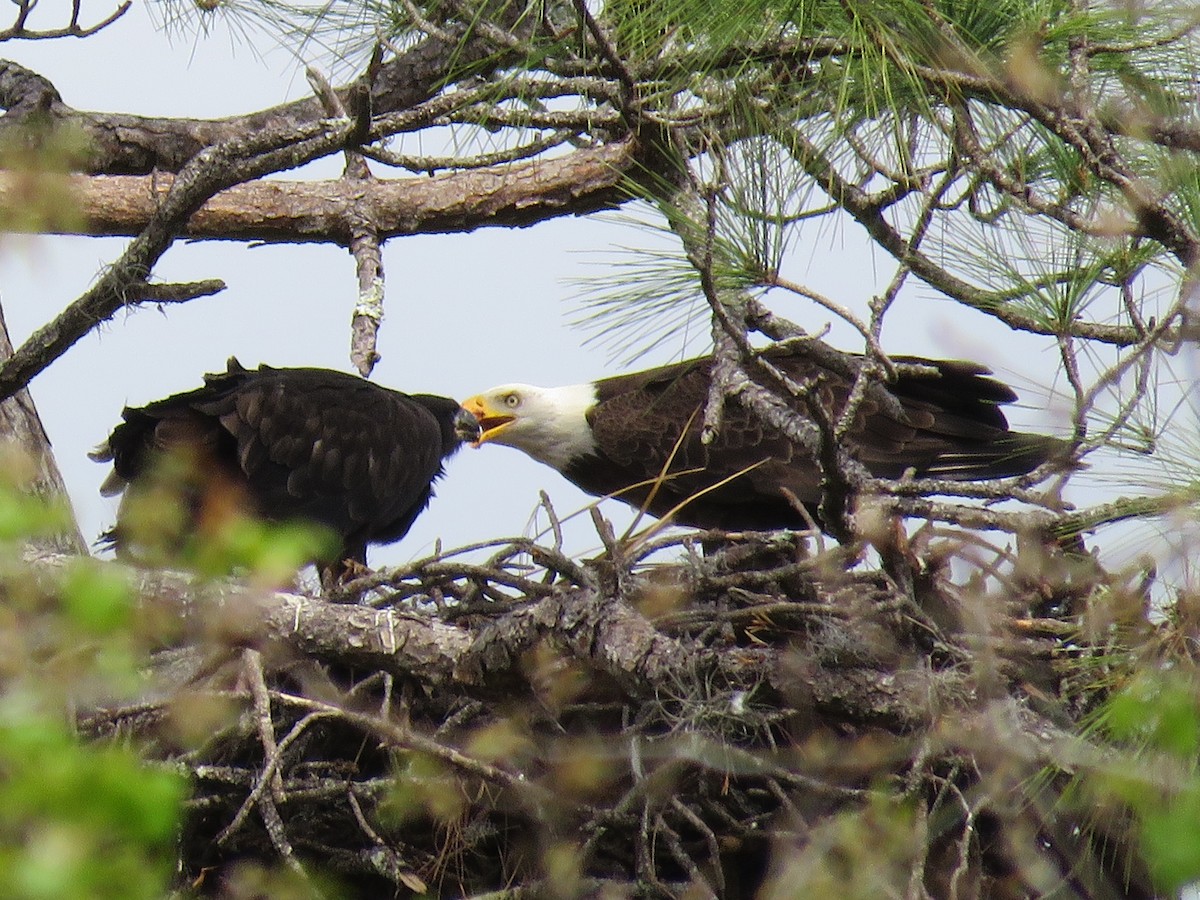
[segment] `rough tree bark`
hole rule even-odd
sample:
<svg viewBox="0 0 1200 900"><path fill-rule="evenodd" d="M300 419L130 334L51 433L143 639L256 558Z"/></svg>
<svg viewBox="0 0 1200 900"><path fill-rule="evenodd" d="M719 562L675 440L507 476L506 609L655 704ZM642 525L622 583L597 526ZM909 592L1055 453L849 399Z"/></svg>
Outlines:
<svg viewBox="0 0 1200 900"><path fill-rule="evenodd" d="M638 177L636 142L628 141L576 152L560 159L534 161L424 178L377 180L358 186L341 180L317 182L257 181L223 190L204 203L181 227L182 237L253 241L320 242L350 245L353 216L362 209L377 223L381 237L470 231L482 226L523 227L563 215L581 215L617 205L627 196L629 179ZM83 224L62 223L38 230L42 233L84 233L98 235L138 235L151 220L175 182L169 173L144 176L40 176L42 185L71 199ZM0 174L0 208L11 208L24 201L26 186L20 175Z"/></svg>
<svg viewBox="0 0 1200 900"><path fill-rule="evenodd" d="M22 389L0 403L0 438L5 443L6 466L11 474L23 473L28 476L19 480L22 486L32 494L62 508L65 512L61 529L34 537L31 545L39 550L64 553L87 554L87 546L73 514L70 499L35 404L28 390ZM3 312L0 305L0 361L8 359L13 350ZM28 465L29 471L23 472Z"/></svg>

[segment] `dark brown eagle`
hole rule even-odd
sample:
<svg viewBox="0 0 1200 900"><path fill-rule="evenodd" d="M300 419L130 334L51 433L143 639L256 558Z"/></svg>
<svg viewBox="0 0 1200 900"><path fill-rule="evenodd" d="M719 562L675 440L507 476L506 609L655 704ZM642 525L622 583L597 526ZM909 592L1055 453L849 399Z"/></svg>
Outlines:
<svg viewBox="0 0 1200 900"><path fill-rule="evenodd" d="M116 526L104 537L119 550L133 541L124 518L131 499L161 486L163 465L172 467L175 491L185 511L185 532L203 531L232 510L270 521L315 522L332 532L340 543L334 556L316 561L325 569L335 569L346 560L365 564L367 546L401 539L431 500L434 482L443 474L445 461L461 444L459 433L472 437L473 418L463 413L455 400L434 395L401 393L346 373L316 368L244 368L232 357L225 373L205 375L203 387L122 412L123 420L91 457L114 465L101 490L107 496L124 492Z"/></svg>
<svg viewBox="0 0 1200 900"><path fill-rule="evenodd" d="M701 440L703 410L709 394L713 357L702 358L585 384L548 388L515 383L496 387L463 402L482 428L475 445L491 442L513 446L554 468L590 495L611 496L661 517L673 511L673 521L698 527L737 530L801 528L806 524L789 493L815 515L822 496L822 470L811 452L768 425L733 398L727 402L717 435L708 445ZM972 481L1025 474L1062 452L1063 442L1050 437L1012 432L1000 407L1017 399L1014 392L977 364L896 356L895 362L925 366L930 374L903 374L875 390L886 390L896 403L870 391L843 443L872 476L894 479L910 472L916 476L957 481ZM809 385L828 416L834 421L849 396L853 378L817 362L812 353L768 351L767 358L799 384ZM795 411L808 417L804 403L797 403Z"/></svg>

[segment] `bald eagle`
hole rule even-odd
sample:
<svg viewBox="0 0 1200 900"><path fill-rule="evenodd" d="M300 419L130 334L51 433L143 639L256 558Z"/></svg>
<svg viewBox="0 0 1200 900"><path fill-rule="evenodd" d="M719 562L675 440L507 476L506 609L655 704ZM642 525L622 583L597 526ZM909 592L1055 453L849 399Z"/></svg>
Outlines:
<svg viewBox="0 0 1200 900"><path fill-rule="evenodd" d="M232 357L225 373L205 375L203 387L122 412L122 421L90 456L113 465L100 491L107 496L124 493L116 526L102 538L119 549L135 540L125 522L129 497L154 491L166 463L172 465L173 489L186 514L185 532L201 530L231 511L271 521L304 521L326 527L339 541L333 556L317 561L324 571L334 571L346 560L366 565L366 545L393 542L405 535L433 496L433 482L443 475L445 461L461 444L460 434L476 435L473 417L465 416L455 400L433 395L407 395L345 373L317 368L245 368Z"/></svg>
<svg viewBox="0 0 1200 900"><path fill-rule="evenodd" d="M822 471L812 451L793 442L734 398L728 399L716 438L706 444L701 439L703 412L708 396L714 358L706 357L584 384L548 388L516 383L495 387L463 402L482 430L474 446L487 442L512 446L555 469L590 495L612 496L660 517L671 513L674 522L704 528L747 531L806 526L789 493L815 517L822 497ZM867 394L843 444L872 476L894 479L906 475L958 481L972 481L1025 474L1062 452L1063 442L1044 436L1012 432L999 406L1016 400L1016 394L982 367L968 362L896 357L895 362L926 366L931 374L905 374ZM853 379L822 364L811 353L768 351L765 357L799 384L810 385L826 414L834 420L849 397ZM794 410L811 419L802 402Z"/></svg>

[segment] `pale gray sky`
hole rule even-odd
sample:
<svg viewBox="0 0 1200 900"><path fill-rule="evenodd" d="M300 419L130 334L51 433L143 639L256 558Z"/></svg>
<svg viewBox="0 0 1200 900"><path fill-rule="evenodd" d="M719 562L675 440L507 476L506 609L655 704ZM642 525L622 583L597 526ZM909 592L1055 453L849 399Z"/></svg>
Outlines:
<svg viewBox="0 0 1200 900"><path fill-rule="evenodd" d="M353 262L338 248L315 245L247 247L237 243L197 242L174 245L155 272L159 280L182 281L218 277L229 283L224 294L165 309L143 308L124 313L76 346L31 384L86 537L91 538L111 523L115 505L97 494L104 472L85 452L108 433L124 404L138 405L199 384L202 372L220 370L231 353L247 365L317 365L348 370L349 321L355 290ZM614 246L645 243L646 233L612 221L571 218L520 230L483 229L472 234L395 239L386 246L387 304L374 380L400 390L438 392L459 398L509 380L553 385L585 381L622 371L603 348L582 346L586 334L567 325L573 312L571 280L597 272ZM224 116L260 109L309 92L299 62L278 49L256 56L217 26L210 38L170 40L156 29L144 3L137 2L129 14L106 32L85 40L5 45L0 53L49 78L75 108L172 116ZM554 473L509 447L462 451L453 461L429 511L398 546L372 552L373 564L395 563L427 554L439 536L446 547L525 532L540 489L548 490L561 516L580 508L587 498ZM1017 386L1033 408L1013 411L1016 425L1044 430L1052 419L1039 409L1057 361L1050 341L1016 334L982 315L969 313L913 282L890 317L884 343L889 352L973 358L992 366ZM0 294L15 344L80 294L125 245L125 239L5 237L0 244ZM790 260L790 275L865 316L867 299L891 278L894 262L869 246L856 230L813 226ZM821 309L793 298L778 302L779 312L816 331L831 318ZM569 549L580 553L597 543L585 516L569 531ZM682 357L678 341L637 364L638 368ZM835 324L830 341L846 349L861 349L850 331ZM604 510L620 523L627 520L622 506L609 502ZM340 159L325 164L325 173L340 172Z"/></svg>

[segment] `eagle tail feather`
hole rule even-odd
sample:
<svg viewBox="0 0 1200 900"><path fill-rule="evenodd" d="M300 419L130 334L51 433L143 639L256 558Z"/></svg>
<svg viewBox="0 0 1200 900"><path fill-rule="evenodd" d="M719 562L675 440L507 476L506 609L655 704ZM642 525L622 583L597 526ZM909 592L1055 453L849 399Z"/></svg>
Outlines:
<svg viewBox="0 0 1200 900"><path fill-rule="evenodd" d="M1067 441L1044 435L1010 432L995 440L975 446L961 447L940 455L920 474L926 477L966 481L995 479L1024 475L1049 462L1061 460L1066 466L1071 445Z"/></svg>

